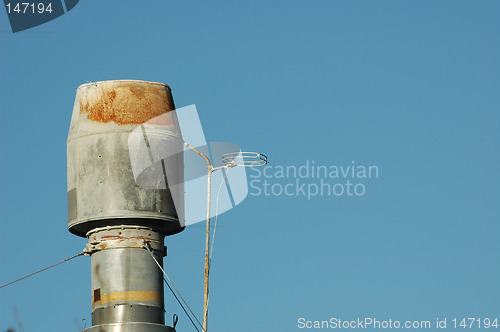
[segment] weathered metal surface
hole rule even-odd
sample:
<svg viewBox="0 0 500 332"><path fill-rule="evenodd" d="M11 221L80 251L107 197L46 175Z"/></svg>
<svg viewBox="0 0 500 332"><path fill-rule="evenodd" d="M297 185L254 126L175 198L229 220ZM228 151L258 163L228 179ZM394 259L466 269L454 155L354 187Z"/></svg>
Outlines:
<svg viewBox="0 0 500 332"><path fill-rule="evenodd" d="M161 264L163 256L163 234L138 227L114 227L101 229L89 234L89 243L96 248L91 255L92 321L92 325L98 325L123 322L146 322L164 324L164 302L163 275L147 250L143 249L144 241L150 243L156 258ZM142 246L136 246L132 239L140 239ZM142 315L147 311L147 317ZM124 243L129 245L120 247Z"/></svg>
<svg viewBox="0 0 500 332"><path fill-rule="evenodd" d="M119 248L136 248L143 249L146 242L147 242L153 250L164 252L163 238L164 239L163 234L154 231L150 228L139 226L113 226L109 227L98 228L86 233L89 240L86 250L87 253L93 253L98 251Z"/></svg>
<svg viewBox="0 0 500 332"><path fill-rule="evenodd" d="M166 187L139 186L135 181L131 163L131 153L128 140L131 132L148 121L147 126L160 129L154 131L156 142L167 147L171 146L173 151L182 151L182 142L175 116L169 116L169 112L175 108L169 86L164 84L139 81L106 81L81 85L77 91L67 143L68 165L68 227L71 232L80 236L95 228L113 225L139 225L148 226L167 235L177 233L184 228L180 221L172 197L183 197L183 185L176 185L174 189ZM169 174L175 173L176 182L183 177L183 154L175 154L167 163ZM183 202L175 201L179 210L183 210ZM160 183L166 184L166 180L158 179Z"/></svg>
<svg viewBox="0 0 500 332"><path fill-rule="evenodd" d="M92 321L102 323L99 325L105 324L109 324L131 322L138 322L161 323L154 320L165 314L161 308L142 305L119 304L112 307L108 307L97 309L92 312Z"/></svg>
<svg viewBox="0 0 500 332"><path fill-rule="evenodd" d="M82 94L79 102L80 114L86 114L87 118L92 121L106 123L113 122L119 125L137 124L142 124L168 111L175 109L168 86L158 83L131 81L108 81L83 85Z"/></svg>
<svg viewBox="0 0 500 332"><path fill-rule="evenodd" d="M126 323L106 324L93 326L84 330L84 332L175 332L176 330L171 327L163 325L151 323L144 323Z"/></svg>

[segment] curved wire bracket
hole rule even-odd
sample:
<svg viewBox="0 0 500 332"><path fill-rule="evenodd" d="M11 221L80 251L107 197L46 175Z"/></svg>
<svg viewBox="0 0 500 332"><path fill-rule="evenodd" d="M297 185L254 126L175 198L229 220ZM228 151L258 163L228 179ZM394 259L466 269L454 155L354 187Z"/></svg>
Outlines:
<svg viewBox="0 0 500 332"><path fill-rule="evenodd" d="M231 153L226 153L222 155L222 162L228 167L234 167L238 166L245 167L254 167L263 166L267 164L267 156L263 154L255 152L229 152Z"/></svg>

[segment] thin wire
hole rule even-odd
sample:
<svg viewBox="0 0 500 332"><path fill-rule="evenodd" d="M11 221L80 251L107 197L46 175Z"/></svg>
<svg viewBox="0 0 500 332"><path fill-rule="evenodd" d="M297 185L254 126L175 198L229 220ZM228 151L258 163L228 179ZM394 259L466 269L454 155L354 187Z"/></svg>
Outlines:
<svg viewBox="0 0 500 332"><path fill-rule="evenodd" d="M218 207L219 197L222 186L224 183L226 179L229 172L230 168L228 167L222 180L218 190L216 202L216 208L215 217L214 228L212 236L212 240L211 245L209 261L210 263L209 267L211 265L212 255L216 229L218 213Z"/></svg>
<svg viewBox="0 0 500 332"><path fill-rule="evenodd" d="M164 275L172 285L175 290L184 303L188 308L191 313L203 330L203 328L200 322L180 293L175 286L164 270L154 256L152 252L149 247L149 243L146 242L145 248L147 249L153 259ZM187 313L185 309L181 303L179 301L179 303L187 315ZM168 284L167 282L167 284L169 288L175 296L175 294ZM195 324L195 328L199 331L196 326ZM190 319L192 322L191 318Z"/></svg>
<svg viewBox="0 0 500 332"><path fill-rule="evenodd" d="M154 256L152 251L150 250L148 241L147 243L146 241L145 247L150 254L153 259L164 275L172 285L172 286L187 307L202 329L202 330L206 332L202 325L185 300L184 299L173 283L164 270L157 260Z"/></svg>
<svg viewBox="0 0 500 332"><path fill-rule="evenodd" d="M199 332L199 330L194 322L182 304L171 287L168 283L164 276L163 279L165 283L168 287L181 307L193 325L195 329Z"/></svg>
<svg viewBox="0 0 500 332"><path fill-rule="evenodd" d="M79 256L84 255L84 251L80 253L75 255L71 257L67 258L62 261L55 264L42 269L30 274L23 277L1 286L0 287L1 288L8 286L22 280L32 276L61 264Z"/></svg>

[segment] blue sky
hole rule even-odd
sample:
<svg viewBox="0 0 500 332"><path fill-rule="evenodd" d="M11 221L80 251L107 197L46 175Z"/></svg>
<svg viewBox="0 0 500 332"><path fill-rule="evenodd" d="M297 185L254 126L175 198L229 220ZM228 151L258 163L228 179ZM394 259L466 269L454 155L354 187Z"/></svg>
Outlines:
<svg viewBox="0 0 500 332"><path fill-rule="evenodd" d="M69 233L66 228L66 142L76 88L85 82L115 79L136 79L169 83L177 108L195 103L208 141L234 141L244 149L268 154L271 166L302 166L308 162L326 166L377 165L378 178L354 180L367 188L363 196L349 196L253 195L219 218L212 270L209 327L214 331L299 331L298 319L320 320L374 317L380 320L429 320L471 317L500 317L500 225L499 221L500 65L500 4L496 1L258 1L246 2L222 1L207 3L163 1L85 1L55 21L13 35L5 13L0 13L0 139L2 186L0 201L0 285L82 251L86 241ZM80 331L83 318L91 325L90 257L81 257L0 291L0 331L18 327L15 311L25 331ZM197 314L202 315L204 228L194 226L166 239L169 255L165 261L167 271ZM166 323L176 312L180 317L177 331L195 331L173 298L166 292ZM297 180L269 178L277 188ZM320 179L298 179L309 185ZM323 179L332 185L344 179Z"/></svg>

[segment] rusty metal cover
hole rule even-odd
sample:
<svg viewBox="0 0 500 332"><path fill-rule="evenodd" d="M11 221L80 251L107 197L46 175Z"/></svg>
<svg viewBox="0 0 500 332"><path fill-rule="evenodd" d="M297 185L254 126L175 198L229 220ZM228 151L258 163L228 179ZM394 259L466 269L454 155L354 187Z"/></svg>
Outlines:
<svg viewBox="0 0 500 332"><path fill-rule="evenodd" d="M184 228L183 220L178 216L183 213L183 202L174 204L172 197L183 197L183 187L176 184L175 189L168 188L167 179L159 179L158 183L163 183L163 187L142 187L136 184L131 165L131 154L138 153L129 149L129 135L135 129L144 125L156 127L155 140L165 146L182 152L182 140L174 112L169 112L175 109L170 89L166 84L141 81L105 81L81 85L77 90L67 144L68 208L68 229L73 233L83 237L90 230L99 227L125 224L149 226L166 235L177 233ZM182 183L183 175L183 155L180 153L171 158L168 163L162 164L163 168L168 167L169 174L175 174L176 183Z"/></svg>

